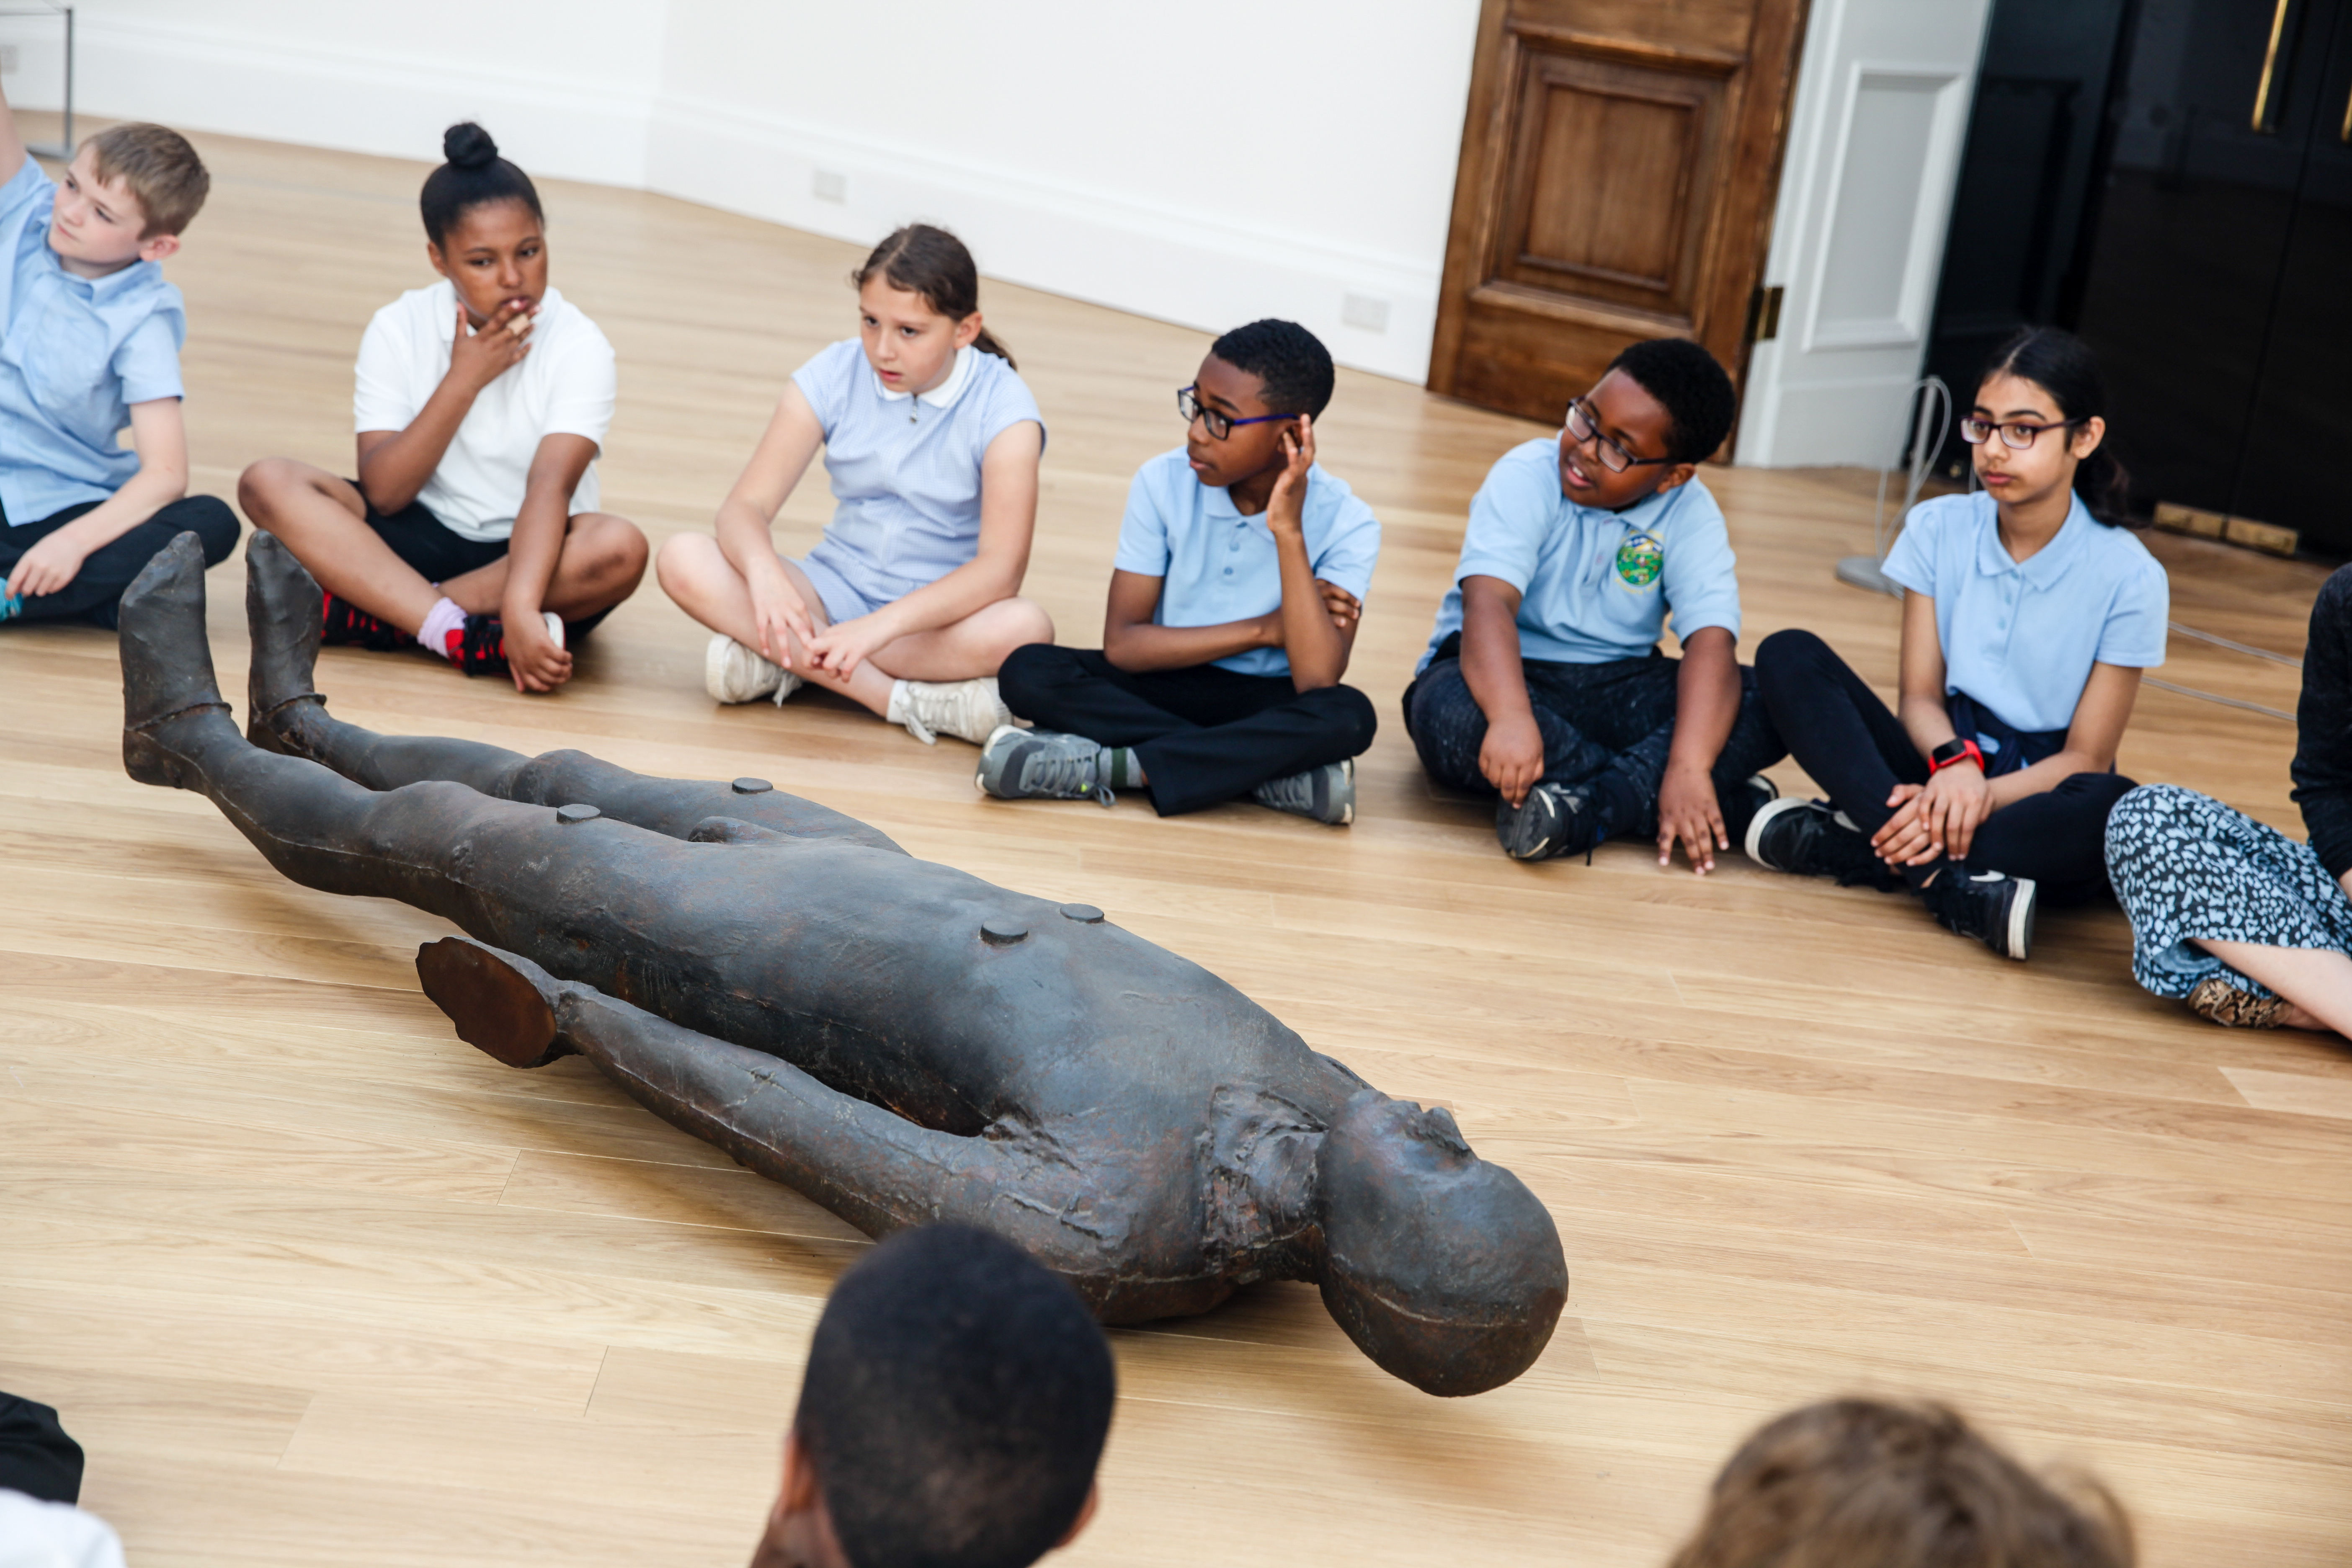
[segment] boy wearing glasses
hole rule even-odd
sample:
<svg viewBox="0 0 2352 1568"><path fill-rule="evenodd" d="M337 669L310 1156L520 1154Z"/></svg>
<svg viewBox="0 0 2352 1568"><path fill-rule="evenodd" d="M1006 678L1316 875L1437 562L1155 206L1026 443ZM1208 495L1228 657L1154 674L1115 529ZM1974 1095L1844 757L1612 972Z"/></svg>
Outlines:
<svg viewBox="0 0 2352 1568"><path fill-rule="evenodd" d="M1341 683L1380 546L1380 523L1347 485L1316 465L1313 425L1334 391L1334 365L1322 343L1297 323L1266 319L1224 333L1176 401L1190 427L1185 446L1148 461L1134 478L1119 535L1100 652L1036 644L1014 650L998 671L999 692L1010 710L1038 728L1000 727L985 742L976 784L997 798L1092 799L1108 807L1119 788L1147 788L1160 815L1176 815L1246 795L1269 807L1338 826L1353 821L1355 758L1370 745L1377 722L1370 701Z"/></svg>
<svg viewBox="0 0 2352 1568"><path fill-rule="evenodd" d="M1728 377L1704 348L1685 340L1653 340L1625 349L1590 394L1572 402L1559 438L1530 441L1502 457L1474 500L1455 577L1405 703L1407 726L1429 775L1449 786L1498 795L1496 832L1505 852L1525 861L1583 853L1617 833L1654 837L1663 866L1679 842L1695 871L1704 875L1775 792L1757 773L1786 754L1735 651L1740 623L1734 561L1722 515L1695 467L1728 436L1736 401ZM1656 647L1670 614L1683 649L1678 661Z"/></svg>

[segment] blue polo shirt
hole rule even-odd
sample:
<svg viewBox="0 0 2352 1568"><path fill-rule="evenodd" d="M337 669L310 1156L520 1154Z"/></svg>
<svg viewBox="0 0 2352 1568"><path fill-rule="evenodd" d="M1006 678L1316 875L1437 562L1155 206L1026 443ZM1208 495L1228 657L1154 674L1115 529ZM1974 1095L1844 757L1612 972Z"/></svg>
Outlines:
<svg viewBox="0 0 2352 1568"><path fill-rule="evenodd" d="M1722 626L1737 640L1741 623L1734 560L1722 511L1702 480L1696 479L1617 512L1580 506L1562 493L1557 437L1528 440L1497 460L1474 500L1452 587L1442 603L1429 646L1417 668L1425 668L1442 643L1463 627L1462 581L1474 574L1493 577L1517 587L1522 596L1517 620L1523 658L1589 665L1644 657L1658 644L1670 614L1677 637L1686 639L1701 627Z"/></svg>
<svg viewBox="0 0 2352 1568"><path fill-rule="evenodd" d="M1204 486L1191 469L1186 451L1181 447L1146 461L1132 480L1115 560L1117 569L1163 580L1153 623L1180 627L1222 625L1265 615L1280 606L1282 595L1278 551L1264 513L1245 517L1236 510L1227 489ZM1364 600L1376 563L1381 540L1381 523L1346 483L1315 464L1308 468L1301 526L1313 574ZM1286 677L1290 668L1284 649L1257 647L1213 661L1237 673Z"/></svg>
<svg viewBox="0 0 2352 1568"><path fill-rule="evenodd" d="M2163 664L2168 614L2168 582L2163 567L2131 531L2094 520L2078 494L2052 542L2021 563L2000 542L1994 499L1980 492L1936 498L1914 508L1883 566L1885 574L1906 589L1933 598L1948 693L1962 692L2021 731L2054 731L2068 729L2095 662L2143 669Z"/></svg>
<svg viewBox="0 0 2352 1568"><path fill-rule="evenodd" d="M845 578L871 604L890 603L971 562L977 552L981 519L982 457L995 437L1022 421L1045 426L1035 399L1008 361L969 346L960 351L949 376L938 389L919 395L888 391L873 372L858 339L835 342L805 363L793 376L824 430L824 460L836 501L835 514L810 555Z"/></svg>
<svg viewBox="0 0 2352 1568"><path fill-rule="evenodd" d="M185 334L182 296L153 262L140 261L93 281L67 272L47 242L57 186L29 155L0 191L0 506L12 526L37 522L79 502L105 500L138 472L140 458L116 440L129 423L129 405L183 395L177 353Z"/></svg>

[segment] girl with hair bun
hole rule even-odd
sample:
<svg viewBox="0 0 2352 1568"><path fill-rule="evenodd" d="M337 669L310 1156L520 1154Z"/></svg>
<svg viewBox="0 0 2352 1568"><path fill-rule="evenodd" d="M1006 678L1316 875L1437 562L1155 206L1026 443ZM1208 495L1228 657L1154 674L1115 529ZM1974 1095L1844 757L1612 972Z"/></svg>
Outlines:
<svg viewBox="0 0 2352 1568"><path fill-rule="evenodd" d="M663 545L656 569L665 591L714 634L706 655L706 687L716 701L782 700L805 681L848 697L929 743L942 731L979 743L1011 720L993 677L1014 647L1053 640L1053 624L1040 606L1018 595L1031 549L1045 430L1035 401L979 311L977 269L967 248L949 231L919 223L892 232L851 277L859 297L860 336L831 344L794 373L754 454L718 513L714 535L676 535ZM772 523L821 448L837 506L816 546L796 561L776 551Z"/></svg>
<svg viewBox="0 0 2352 1568"><path fill-rule="evenodd" d="M363 337L356 370L356 481L286 458L261 460L242 475L239 500L256 526L278 535L326 590L323 641L381 649L423 646L471 675L504 673L524 692L553 691L572 675L572 644L636 588L648 556L646 538L628 520L600 510L594 462L611 421L615 397L614 352L594 323L551 286L543 208L529 175L501 156L487 131L468 121L446 131L444 163L426 178L419 199L429 262L443 281L408 292L376 313Z"/></svg>
<svg viewBox="0 0 2352 1568"><path fill-rule="evenodd" d="M2063 331L2029 327L1994 353L1961 425L1981 489L1929 500L1913 510L1883 569L1904 591L1899 711L1890 711L1864 680L1811 631L1782 630L1759 646L1755 668L1766 708L1790 752L1830 798L1773 801L1753 817L1744 846L1766 868L1911 890L1948 930L1979 939L2002 956L2025 960L2039 904L2084 900L2106 890L2103 837L2109 811L2134 784L2114 769L2143 670L2164 661L2169 587L2163 569L2122 520L2127 481L2107 446L2104 389L2091 350Z"/></svg>

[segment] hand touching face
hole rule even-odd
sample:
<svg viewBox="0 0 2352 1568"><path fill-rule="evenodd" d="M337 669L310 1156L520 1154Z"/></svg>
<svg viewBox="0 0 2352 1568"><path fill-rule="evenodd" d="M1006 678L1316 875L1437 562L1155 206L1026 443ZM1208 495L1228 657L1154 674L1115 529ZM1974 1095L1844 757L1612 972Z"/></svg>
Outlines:
<svg viewBox="0 0 2352 1568"><path fill-rule="evenodd" d="M521 200L481 203L464 210L439 246L428 242L428 258L439 273L451 281L477 333L498 320L535 313L548 289L547 244L541 221Z"/></svg>

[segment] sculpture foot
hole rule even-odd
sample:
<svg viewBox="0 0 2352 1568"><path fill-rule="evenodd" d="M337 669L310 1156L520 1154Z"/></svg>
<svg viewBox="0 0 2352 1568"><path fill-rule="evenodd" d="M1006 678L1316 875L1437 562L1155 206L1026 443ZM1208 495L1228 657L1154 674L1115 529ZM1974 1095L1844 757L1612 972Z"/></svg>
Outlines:
<svg viewBox="0 0 2352 1568"><path fill-rule="evenodd" d="M560 996L558 983L530 961L461 937L451 937L421 946L415 963L425 993L455 1023L459 1037L505 1064L520 1069L540 1067L575 1052L560 1041L555 1008Z"/></svg>
<svg viewBox="0 0 2352 1568"><path fill-rule="evenodd" d="M249 670L247 737L253 744L271 752L316 759L315 750L306 743L304 721L322 710L326 700L313 689L315 664L321 640L322 590L292 552L274 535L256 531L247 545L247 609L252 652Z"/></svg>
<svg viewBox="0 0 2352 1568"><path fill-rule="evenodd" d="M203 790L203 771L193 756L191 729L207 714L228 715L229 709L217 689L205 625L204 559L198 536L187 531L155 554L124 595L120 606L120 649L124 682L123 755L126 771L135 781L156 786Z"/></svg>

